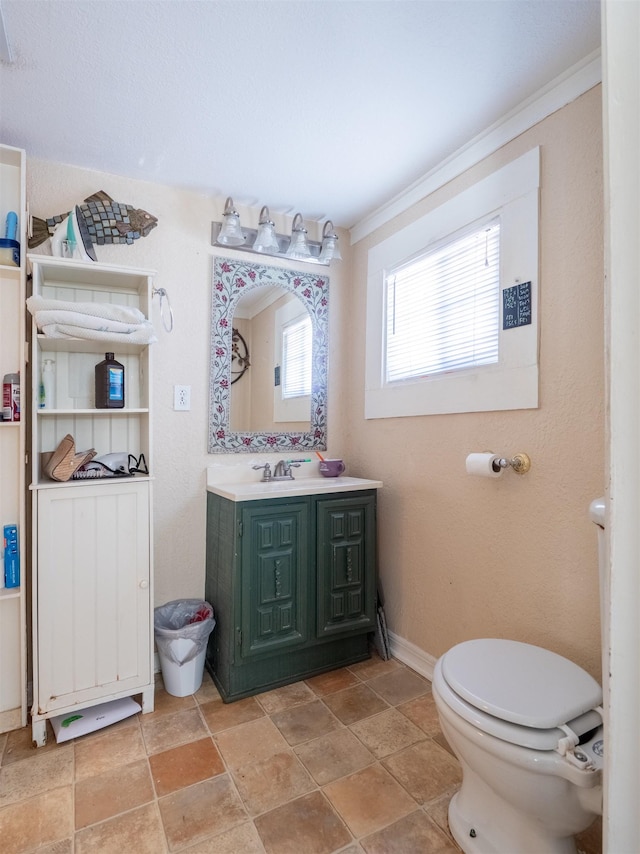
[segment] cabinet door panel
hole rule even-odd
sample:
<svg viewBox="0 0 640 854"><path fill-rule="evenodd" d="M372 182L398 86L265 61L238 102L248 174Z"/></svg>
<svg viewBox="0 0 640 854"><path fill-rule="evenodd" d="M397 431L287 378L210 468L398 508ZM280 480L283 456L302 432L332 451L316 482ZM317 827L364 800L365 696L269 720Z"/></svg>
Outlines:
<svg viewBox="0 0 640 854"><path fill-rule="evenodd" d="M368 496L363 498L349 498L317 500L317 528L318 636L334 634L354 628L374 629L375 587L375 498Z"/></svg>
<svg viewBox="0 0 640 854"><path fill-rule="evenodd" d="M42 712L106 695L147 684L150 678L149 500L147 483L128 483L41 490L38 495L38 638L39 704Z"/></svg>
<svg viewBox="0 0 640 854"><path fill-rule="evenodd" d="M246 508L243 512L242 537L242 563L243 567L242 590L242 656L263 653L303 642L306 637L307 507L304 503L274 508Z"/></svg>

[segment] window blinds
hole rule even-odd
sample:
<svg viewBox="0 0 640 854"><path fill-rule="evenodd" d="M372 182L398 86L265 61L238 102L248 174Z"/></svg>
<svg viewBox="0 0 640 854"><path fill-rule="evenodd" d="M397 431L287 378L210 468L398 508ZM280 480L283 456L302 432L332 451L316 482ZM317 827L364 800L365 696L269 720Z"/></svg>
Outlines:
<svg viewBox="0 0 640 854"><path fill-rule="evenodd" d="M390 272L386 278L387 304L386 359L386 381L389 383L498 362L499 333L499 275L500 225L498 219L482 227L435 249Z"/></svg>
<svg viewBox="0 0 640 854"><path fill-rule="evenodd" d="M311 317L307 317L286 326L283 331L282 350L283 372L282 385L282 397L287 399L311 394L312 356L312 336Z"/></svg>

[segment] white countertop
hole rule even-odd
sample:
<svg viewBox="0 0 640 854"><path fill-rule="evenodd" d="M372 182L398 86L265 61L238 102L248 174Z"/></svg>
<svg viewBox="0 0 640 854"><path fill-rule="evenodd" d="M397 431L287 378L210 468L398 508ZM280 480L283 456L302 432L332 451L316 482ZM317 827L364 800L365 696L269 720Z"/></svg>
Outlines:
<svg viewBox="0 0 640 854"><path fill-rule="evenodd" d="M344 476L326 478L326 477L301 476L291 480L263 482L259 480L250 481L222 482L215 482L214 478L207 478L207 490L220 496L238 502L274 498L297 497L314 494L348 492L371 489L379 489L384 485L381 481Z"/></svg>

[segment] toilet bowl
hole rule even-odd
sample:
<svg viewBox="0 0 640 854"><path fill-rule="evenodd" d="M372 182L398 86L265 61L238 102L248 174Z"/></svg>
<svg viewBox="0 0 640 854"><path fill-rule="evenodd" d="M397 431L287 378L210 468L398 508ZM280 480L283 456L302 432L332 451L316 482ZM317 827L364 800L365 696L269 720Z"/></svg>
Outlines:
<svg viewBox="0 0 640 854"><path fill-rule="evenodd" d="M461 764L463 775L462 787L449 803L450 832L466 854L576 854L573 836L589 827L602 810L603 729L600 686L592 677L574 663L550 651L532 645L504 639L477 639L455 645L436 662L432 688L443 732Z"/></svg>

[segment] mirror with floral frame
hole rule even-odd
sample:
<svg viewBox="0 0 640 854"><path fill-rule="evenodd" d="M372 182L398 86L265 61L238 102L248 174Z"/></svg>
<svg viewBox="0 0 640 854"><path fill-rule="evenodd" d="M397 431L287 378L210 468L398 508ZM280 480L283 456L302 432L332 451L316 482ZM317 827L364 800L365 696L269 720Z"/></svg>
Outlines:
<svg viewBox="0 0 640 854"><path fill-rule="evenodd" d="M235 259L215 257L213 271L210 376L209 453L229 453L300 452L327 449L327 380L329 279L312 271L298 271ZM309 312L312 324L312 384L309 428L301 431L280 432L273 430L240 432L231 429L231 378L233 346L233 320L237 304L241 297L253 290L273 285L295 294Z"/></svg>

